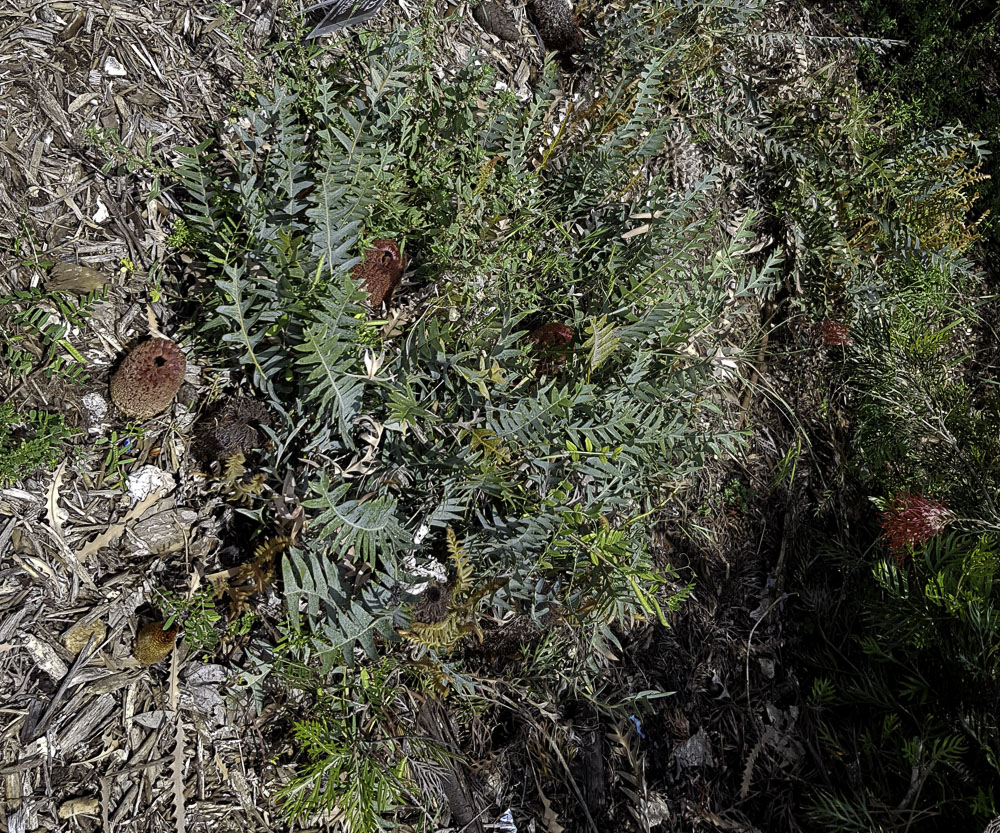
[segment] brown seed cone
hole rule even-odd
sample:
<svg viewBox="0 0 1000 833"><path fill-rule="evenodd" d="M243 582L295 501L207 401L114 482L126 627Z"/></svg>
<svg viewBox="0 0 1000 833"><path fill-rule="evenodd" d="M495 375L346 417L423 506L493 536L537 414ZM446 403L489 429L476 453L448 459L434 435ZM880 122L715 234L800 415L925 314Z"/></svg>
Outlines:
<svg viewBox="0 0 1000 833"><path fill-rule="evenodd" d="M83 295L106 286L107 278L99 272L88 267L66 263L56 263L52 268L49 276L45 282L45 286L48 291L68 292L79 295Z"/></svg>
<svg viewBox="0 0 1000 833"><path fill-rule="evenodd" d="M112 377L110 384L111 399L119 409L128 416L136 418L146 418L162 412L169 406L182 384L186 367L186 359L178 346L170 340L155 338L141 343L128 354Z"/></svg>
<svg viewBox="0 0 1000 833"><path fill-rule="evenodd" d="M562 53L576 52L583 48L585 41L576 16L567 0L531 0L528 4L529 15L535 24L546 48Z"/></svg>
<svg viewBox="0 0 1000 833"><path fill-rule="evenodd" d="M273 417L265 403L247 397L236 397L219 401L196 423L192 448L206 466L215 461L225 462L238 452L247 458L268 441L263 427L272 425Z"/></svg>
<svg viewBox="0 0 1000 833"><path fill-rule="evenodd" d="M407 258L394 241L386 239L378 239L372 242L372 247L365 252L363 262L355 266L352 271L352 276L363 283L364 287L368 292L372 307L377 308L385 301L386 305L391 305L392 295L400 282L407 263Z"/></svg>
<svg viewBox="0 0 1000 833"><path fill-rule="evenodd" d="M506 41L513 42L519 40L520 35L516 21L509 11L501 5L491 0L487 0L476 4L472 9L472 16L482 29Z"/></svg>
<svg viewBox="0 0 1000 833"><path fill-rule="evenodd" d="M139 632L136 638L134 650L134 656L141 665L152 665L166 658L173 649L178 631L178 627L176 623L166 630L163 629L164 621L158 621L146 625Z"/></svg>

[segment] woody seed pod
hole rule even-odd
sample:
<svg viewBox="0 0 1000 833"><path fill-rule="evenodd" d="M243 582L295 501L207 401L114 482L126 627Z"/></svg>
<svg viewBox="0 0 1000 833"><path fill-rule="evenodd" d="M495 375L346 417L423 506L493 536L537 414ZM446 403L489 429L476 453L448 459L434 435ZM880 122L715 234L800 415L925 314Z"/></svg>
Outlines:
<svg viewBox="0 0 1000 833"><path fill-rule="evenodd" d="M129 417L147 418L163 411L169 406L182 384L186 367L186 359L178 346L170 340L155 338L141 343L128 354L112 377L110 384L111 397L116 406Z"/></svg>
<svg viewBox="0 0 1000 833"><path fill-rule="evenodd" d="M139 632L136 638L134 650L134 656L141 665L152 665L166 658L173 649L178 631L178 627L176 623L166 630L163 629L165 622L159 621L145 625Z"/></svg>
<svg viewBox="0 0 1000 833"><path fill-rule="evenodd" d="M362 281L364 288L368 291L370 302L373 308L378 308L384 301L388 307L391 303L393 293L400 282L407 263L407 258L394 241L386 239L373 240L372 247L365 252L363 262L353 267L352 276L356 279Z"/></svg>

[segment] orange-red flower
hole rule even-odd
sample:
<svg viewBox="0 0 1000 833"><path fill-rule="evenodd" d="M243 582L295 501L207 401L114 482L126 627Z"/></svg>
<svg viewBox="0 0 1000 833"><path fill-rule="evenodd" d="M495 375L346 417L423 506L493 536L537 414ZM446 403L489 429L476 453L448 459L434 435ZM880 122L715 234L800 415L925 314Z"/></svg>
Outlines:
<svg viewBox="0 0 1000 833"><path fill-rule="evenodd" d="M850 336L848 327L841 322L834 320L828 319L822 322L820 329L822 339L825 345L832 347L844 347L853 344L853 340Z"/></svg>
<svg viewBox="0 0 1000 833"><path fill-rule="evenodd" d="M944 504L919 494L905 493L894 497L882 514L883 537L900 562L913 548L924 544L943 530L953 516Z"/></svg>

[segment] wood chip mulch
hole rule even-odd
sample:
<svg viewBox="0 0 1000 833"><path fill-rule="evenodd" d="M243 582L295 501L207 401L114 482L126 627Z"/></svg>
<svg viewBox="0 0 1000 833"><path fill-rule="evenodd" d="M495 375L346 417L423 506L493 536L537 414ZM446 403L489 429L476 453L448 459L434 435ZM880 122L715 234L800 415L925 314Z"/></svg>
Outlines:
<svg viewBox="0 0 1000 833"><path fill-rule="evenodd" d="M198 357L189 356L187 383L174 410L143 424L142 438L130 441L127 424L107 403L107 375L129 344L161 327L172 334L178 323L167 292L156 296L164 265L171 262L167 240L178 205L169 185L175 147L194 145L231 113L236 93L273 77L275 55L264 47L285 36L279 0L240 0L222 5L200 0L56 0L0 0L0 295L55 288L55 279L106 285L106 295L71 337L86 360L89 380L82 387L35 371L19 378L0 366L0 400L61 413L82 432L76 455L57 469L0 490L0 833L35 831L175 831L171 771L176 736L166 662L144 668L132 657L135 634L156 615L154 591L166 574L194 575L233 566L221 560L220 501L206 502L203 476L191 454L191 433L209 405ZM229 699L233 667L181 654L179 710L185 730L183 779L187 831L272 831L288 829L273 802L274 784L289 773L274 770L267 718ZM543 51L519 5L500 39L477 25L468 6L441 4L442 69L458 67L478 48L513 89L525 98L542 65ZM423 14L421 3L397 0L371 22L382 27ZM131 461L116 480L106 462L112 450ZM280 613L280 601L272 591L265 603Z"/></svg>

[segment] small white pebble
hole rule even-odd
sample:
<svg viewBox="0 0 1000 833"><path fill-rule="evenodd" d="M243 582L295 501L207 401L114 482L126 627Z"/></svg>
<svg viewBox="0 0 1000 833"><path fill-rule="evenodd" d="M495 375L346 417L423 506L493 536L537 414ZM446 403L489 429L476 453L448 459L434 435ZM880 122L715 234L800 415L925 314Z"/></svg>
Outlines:
<svg viewBox="0 0 1000 833"><path fill-rule="evenodd" d="M127 73L125 68L117 58L109 55L105 60L103 67L104 74L111 77L124 77Z"/></svg>
<svg viewBox="0 0 1000 833"><path fill-rule="evenodd" d="M106 222L110 217L110 213L107 207L99 197L96 200L97 204L97 208L92 217L93 222L100 224Z"/></svg>

